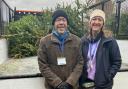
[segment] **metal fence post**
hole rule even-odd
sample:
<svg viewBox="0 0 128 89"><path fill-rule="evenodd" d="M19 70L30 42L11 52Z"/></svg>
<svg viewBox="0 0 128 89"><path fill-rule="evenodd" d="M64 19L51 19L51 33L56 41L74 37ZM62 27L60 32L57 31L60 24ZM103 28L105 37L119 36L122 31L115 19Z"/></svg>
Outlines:
<svg viewBox="0 0 128 89"><path fill-rule="evenodd" d="M116 21L115 25L116 31L116 36L118 36L119 31L120 19L120 12L121 4L121 0L116 0L116 17L115 15Z"/></svg>

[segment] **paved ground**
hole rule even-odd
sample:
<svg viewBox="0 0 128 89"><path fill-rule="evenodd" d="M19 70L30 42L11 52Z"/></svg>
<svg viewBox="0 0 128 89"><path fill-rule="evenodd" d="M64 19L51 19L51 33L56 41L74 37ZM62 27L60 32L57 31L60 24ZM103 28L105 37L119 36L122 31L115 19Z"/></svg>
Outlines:
<svg viewBox="0 0 128 89"><path fill-rule="evenodd" d="M0 80L0 89L45 89L43 84L44 82L44 78L40 77L36 77L34 78L26 78L16 79L12 79ZM119 72L115 78L114 82L114 86L113 89L128 89L128 83L127 85L128 81L127 75L128 77L128 72Z"/></svg>
<svg viewBox="0 0 128 89"><path fill-rule="evenodd" d="M122 58L122 62L124 63L128 63L128 40L119 40L117 41L119 45L120 51Z"/></svg>
<svg viewBox="0 0 128 89"><path fill-rule="evenodd" d="M37 57L28 57L30 58L18 59L13 60L15 59L13 59L6 62L0 65L0 77L4 76L8 76L11 75L9 76L18 75L28 75L40 73L39 70L37 59Z"/></svg>
<svg viewBox="0 0 128 89"><path fill-rule="evenodd" d="M121 72L117 73L117 74L114 80L114 85L113 89L128 89L128 72Z"/></svg>

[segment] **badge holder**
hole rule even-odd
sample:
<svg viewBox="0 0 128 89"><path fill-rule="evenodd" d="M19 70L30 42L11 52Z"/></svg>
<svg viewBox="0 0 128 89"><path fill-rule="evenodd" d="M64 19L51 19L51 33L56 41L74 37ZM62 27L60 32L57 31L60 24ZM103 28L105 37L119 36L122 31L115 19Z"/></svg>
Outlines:
<svg viewBox="0 0 128 89"><path fill-rule="evenodd" d="M57 64L60 65L66 65L66 58L64 57L57 57Z"/></svg>

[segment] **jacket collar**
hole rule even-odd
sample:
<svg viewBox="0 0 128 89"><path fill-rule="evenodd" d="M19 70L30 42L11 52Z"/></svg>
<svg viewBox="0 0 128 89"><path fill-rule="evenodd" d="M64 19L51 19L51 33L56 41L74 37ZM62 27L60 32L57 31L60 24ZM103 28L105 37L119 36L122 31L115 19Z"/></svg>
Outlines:
<svg viewBox="0 0 128 89"><path fill-rule="evenodd" d="M54 36L52 32L51 35L51 41L55 43L60 43L60 42L55 36L55 34ZM69 35L67 39L66 38L65 42L70 41L74 38L70 35L72 34L70 32Z"/></svg>
<svg viewBox="0 0 128 89"><path fill-rule="evenodd" d="M105 36L102 37L103 41L102 39L102 44L109 42L113 40L113 38L111 37L106 38Z"/></svg>
<svg viewBox="0 0 128 89"><path fill-rule="evenodd" d="M112 41L113 39L112 35L109 35L104 32L103 31L103 35L101 39L102 40L102 44ZM88 39L88 34L86 34L82 37L81 41L82 39L82 43L90 43Z"/></svg>

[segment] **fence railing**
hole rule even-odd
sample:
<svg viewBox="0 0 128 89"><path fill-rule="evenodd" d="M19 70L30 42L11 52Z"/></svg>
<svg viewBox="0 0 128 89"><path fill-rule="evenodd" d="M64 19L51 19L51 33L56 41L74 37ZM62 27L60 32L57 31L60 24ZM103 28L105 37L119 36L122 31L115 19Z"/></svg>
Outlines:
<svg viewBox="0 0 128 89"><path fill-rule="evenodd" d="M3 0L1 0L0 3L0 35L6 34L5 33L5 28L6 24L10 22L11 21L12 21L14 13L14 10Z"/></svg>
<svg viewBox="0 0 128 89"><path fill-rule="evenodd" d="M111 24L107 25L109 24L105 25L107 29L108 29L113 32L114 36L117 38L123 39L127 39L128 37L128 35L124 34L120 34L120 29L121 31L120 24L121 17L122 11L121 13L122 8L121 4L124 2L126 2L126 0L113 0L115 1L111 0L101 0L101 2L99 2L89 7L88 9L91 10L96 8L101 9L105 11L106 15L107 22L110 22L111 21ZM110 20L108 20L109 18ZM128 30L127 28L126 30L127 30ZM127 31L125 32L128 32L128 31Z"/></svg>

